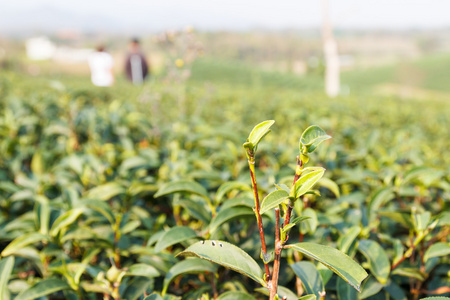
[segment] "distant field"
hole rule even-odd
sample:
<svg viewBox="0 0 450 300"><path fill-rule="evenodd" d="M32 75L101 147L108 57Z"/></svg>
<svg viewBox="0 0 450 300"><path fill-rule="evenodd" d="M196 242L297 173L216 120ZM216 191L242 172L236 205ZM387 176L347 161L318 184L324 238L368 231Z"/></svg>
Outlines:
<svg viewBox="0 0 450 300"><path fill-rule="evenodd" d="M450 74L450 54L441 54L437 55L427 56L414 61L406 61L397 65L390 65L361 70L348 71L342 73L342 83L349 85L352 89L361 90L367 88L372 88L378 85L385 84L394 84L401 85L429 90L444 92L450 92L450 86L449 82Z"/></svg>
<svg viewBox="0 0 450 300"><path fill-rule="evenodd" d="M387 85L402 88L418 89L433 93L433 92L444 93L450 92L450 86L448 78L450 78L450 54L441 54L424 57L415 61L406 61L398 64L375 67L342 72L341 77L341 83L343 87L347 86L351 92L370 92L382 86ZM200 82L221 83L230 84L235 86L283 88L305 91L323 91L323 79L321 75L317 74L298 75L287 73L264 71L257 65L235 61L219 60L212 58L204 58L197 61L194 65L192 71L191 83Z"/></svg>

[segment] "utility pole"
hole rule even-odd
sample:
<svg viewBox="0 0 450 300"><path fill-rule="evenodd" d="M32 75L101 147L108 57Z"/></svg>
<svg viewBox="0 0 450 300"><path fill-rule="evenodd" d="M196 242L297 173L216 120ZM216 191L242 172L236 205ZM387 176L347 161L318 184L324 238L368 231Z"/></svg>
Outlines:
<svg viewBox="0 0 450 300"><path fill-rule="evenodd" d="M322 11L323 17L322 30L323 48L325 59L325 90L326 94L330 97L334 97L338 95L340 91L340 64L337 46L337 44L334 38L333 32L330 20L328 0L322 0Z"/></svg>

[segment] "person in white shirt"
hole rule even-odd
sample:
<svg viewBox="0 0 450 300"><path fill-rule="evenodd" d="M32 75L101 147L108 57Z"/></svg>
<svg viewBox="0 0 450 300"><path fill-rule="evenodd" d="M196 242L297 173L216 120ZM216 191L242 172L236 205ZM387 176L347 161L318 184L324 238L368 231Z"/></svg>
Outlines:
<svg viewBox="0 0 450 300"><path fill-rule="evenodd" d="M99 46L96 52L92 53L89 57L88 61L91 72L91 79L93 84L97 86L110 86L114 83L114 79L113 70L114 62L113 58L110 54L106 52L104 46Z"/></svg>

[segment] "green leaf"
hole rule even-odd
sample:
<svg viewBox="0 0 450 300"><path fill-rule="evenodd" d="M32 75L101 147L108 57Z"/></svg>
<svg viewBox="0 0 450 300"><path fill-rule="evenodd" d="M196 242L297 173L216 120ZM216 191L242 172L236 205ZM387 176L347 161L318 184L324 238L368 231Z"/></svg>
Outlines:
<svg viewBox="0 0 450 300"><path fill-rule="evenodd" d="M342 252L331 247L312 243L296 243L298 244L288 245L284 248L291 248L300 252L309 257L319 261L345 280L359 291L361 283L368 275L362 267L351 258Z"/></svg>
<svg viewBox="0 0 450 300"><path fill-rule="evenodd" d="M425 263L429 258L445 256L450 255L450 243L438 242L429 247L425 253L424 258Z"/></svg>
<svg viewBox="0 0 450 300"><path fill-rule="evenodd" d="M120 230L122 234L127 234L135 230L141 225L141 221L139 220L134 220L126 223Z"/></svg>
<svg viewBox="0 0 450 300"><path fill-rule="evenodd" d="M401 260L404 254L404 249L403 245L400 240L396 239L395 239L393 243L394 249L394 255L392 264L394 265L395 264Z"/></svg>
<svg viewBox="0 0 450 300"><path fill-rule="evenodd" d="M372 275L363 282L362 291L360 295L359 294L359 299L364 299L372 296L376 294L383 288L383 284L379 283Z"/></svg>
<svg viewBox="0 0 450 300"><path fill-rule="evenodd" d="M111 225L115 225L115 215L112 210L108 203L104 202L105 201L93 200L84 200L83 203L84 204L91 209L96 211L105 217Z"/></svg>
<svg viewBox="0 0 450 300"><path fill-rule="evenodd" d="M220 295L217 299L218 300L256 300L256 298L250 294L242 292L236 291L229 291Z"/></svg>
<svg viewBox="0 0 450 300"><path fill-rule="evenodd" d="M437 171L429 167L423 166L416 166L418 167L414 167L403 174L403 182L400 183L404 184L409 183L422 176L431 173L435 172Z"/></svg>
<svg viewBox="0 0 450 300"><path fill-rule="evenodd" d="M154 196L155 198L174 193L178 193L179 192L195 194L208 198L209 196L207 191L203 186L198 183L194 181L180 180L181 181L170 182L162 186Z"/></svg>
<svg viewBox="0 0 450 300"><path fill-rule="evenodd" d="M439 221L438 226L449 226L450 224L450 212L443 212L437 216L437 218Z"/></svg>
<svg viewBox="0 0 450 300"><path fill-rule="evenodd" d="M317 299L316 295L313 295L309 294L311 295L306 295L299 298L297 299L300 300L315 300Z"/></svg>
<svg viewBox="0 0 450 300"><path fill-rule="evenodd" d="M266 283L263 278L263 273L261 269L254 259L241 249L231 244L221 241L207 240L205 241L197 242L178 255L195 256L221 265L247 276L266 287Z"/></svg>
<svg viewBox="0 0 450 300"><path fill-rule="evenodd" d="M2 257L8 256L13 254L17 251L31 244L48 240L48 236L46 235L40 234L42 233L32 232L34 233L30 233L22 235L15 239L7 246L5 248L1 254Z"/></svg>
<svg viewBox="0 0 450 300"><path fill-rule="evenodd" d="M75 283L79 285L80 281L81 276L88 266L93 257L98 254L101 250L100 248L90 248L92 249L88 250L83 259L81 263L77 268L74 276L73 277Z"/></svg>
<svg viewBox="0 0 450 300"><path fill-rule="evenodd" d="M249 197L240 197L232 199L228 199L221 205L220 209L223 210L230 207L237 206L244 206L248 207L253 208L255 203L254 204L254 199L253 199Z"/></svg>
<svg viewBox="0 0 450 300"><path fill-rule="evenodd" d="M345 235L341 236L338 241L338 248L343 252L349 255L349 251L356 238L357 238L361 231L361 228L358 226L354 226L350 228L349 228Z"/></svg>
<svg viewBox="0 0 450 300"><path fill-rule="evenodd" d="M287 232L293 227L297 224L306 220L310 219L310 217L306 216L299 216L301 217L297 217L291 221L292 222L282 228L282 231Z"/></svg>
<svg viewBox="0 0 450 300"><path fill-rule="evenodd" d="M324 177L320 179L317 184L330 190L334 194L336 198L340 198L340 193L339 186L332 180L328 178Z"/></svg>
<svg viewBox="0 0 450 300"><path fill-rule="evenodd" d="M244 206L239 206L235 207L231 207L223 210L220 210L218 214L213 218L210 224L210 232L212 233L224 223L234 218L244 216L254 216L254 213L252 209Z"/></svg>
<svg viewBox="0 0 450 300"><path fill-rule="evenodd" d="M303 235L308 233L312 235L313 234L314 234L318 225L318 219L315 210L309 207L302 212L302 216L309 218L300 224L300 231Z"/></svg>
<svg viewBox="0 0 450 300"><path fill-rule="evenodd" d="M86 210L83 208L76 208L68 211L58 217L53 224L51 229L50 231L50 235L54 237L58 234L60 230L64 228L69 226L71 224L76 221L76 219Z"/></svg>
<svg viewBox="0 0 450 300"><path fill-rule="evenodd" d="M35 152L32 158L31 165L31 171L36 175L42 175L44 172L44 165L41 153L39 152L41 151L36 151L38 152Z"/></svg>
<svg viewBox="0 0 450 300"><path fill-rule="evenodd" d="M233 190L237 190L248 191L252 189L248 186L248 184L237 181L230 181L221 185L218 189L216 195L216 203L220 203L226 194L232 191Z"/></svg>
<svg viewBox="0 0 450 300"><path fill-rule="evenodd" d="M14 265L15 259L13 256L9 256L11 257L4 258L0 260L0 298L7 297L8 300L9 298L9 293L7 285L12 272Z"/></svg>
<svg viewBox="0 0 450 300"><path fill-rule="evenodd" d="M182 226L178 226L170 229L161 236L161 237L155 246L155 252L159 252L168 247L173 245L193 238L197 238L198 236L196 232L192 229L188 227Z"/></svg>
<svg viewBox="0 0 450 300"><path fill-rule="evenodd" d="M173 205L179 205L183 207L188 211L191 216L197 219L202 221L207 224L209 224L211 220L211 213L207 210L207 206L206 206L202 203L187 198L181 199L174 199Z"/></svg>
<svg viewBox="0 0 450 300"><path fill-rule="evenodd" d="M384 290L388 292L390 297L395 300L405 300L407 299L405 293L402 289L401 287L391 280L389 280L387 284L387 285L384 286Z"/></svg>
<svg viewBox="0 0 450 300"><path fill-rule="evenodd" d="M420 281L424 281L425 279L425 274L424 274L417 269L411 268L396 268L392 271L392 275L396 275L413 278L417 279Z"/></svg>
<svg viewBox="0 0 450 300"><path fill-rule="evenodd" d="M108 183L95 187L88 191L86 195L86 198L103 201L106 201L118 195L126 193L126 189L120 184L116 182L108 182Z"/></svg>
<svg viewBox="0 0 450 300"><path fill-rule="evenodd" d="M143 263L139 263L131 266L129 268L127 272L126 276L140 276L150 278L156 277L160 276L160 274L157 269L156 269L152 266Z"/></svg>
<svg viewBox="0 0 450 300"><path fill-rule="evenodd" d="M450 298L446 297L436 296L432 297L421 298L420 300L449 300Z"/></svg>
<svg viewBox="0 0 450 300"><path fill-rule="evenodd" d="M268 211L275 208L287 199L289 195L286 191L282 190L277 190L275 191L274 191L269 194L262 200L260 210L260 214L263 214Z"/></svg>
<svg viewBox="0 0 450 300"><path fill-rule="evenodd" d="M305 290L309 294L313 294L320 299L320 293L325 292L323 281L316 267L311 262L305 261L301 261L290 265L294 272L301 280Z"/></svg>
<svg viewBox="0 0 450 300"><path fill-rule="evenodd" d="M311 153L324 141L331 138L331 136L327 135L325 131L323 129L316 125L311 125L313 126L308 127L303 133L300 139L300 143L299 147L300 153ZM302 150L304 149L305 151Z"/></svg>
<svg viewBox="0 0 450 300"><path fill-rule="evenodd" d="M151 294L151 295L144 298L144 300L164 300L163 297L162 297L156 293L155 293Z"/></svg>
<svg viewBox="0 0 450 300"><path fill-rule="evenodd" d="M358 299L358 295L357 291L353 288L343 279L339 277L336 282L336 287L338 299L341 300Z"/></svg>
<svg viewBox="0 0 450 300"><path fill-rule="evenodd" d="M139 297L143 295L152 282L149 278L143 277L136 277L134 278L128 282L122 294L122 295L121 299L134 300L138 299Z"/></svg>
<svg viewBox="0 0 450 300"><path fill-rule="evenodd" d="M165 294L171 281L176 277L182 274L190 274L194 273L194 274L207 272L214 273L216 272L216 267L210 262L197 257L193 258L189 258L184 260L177 263L172 267L170 269L167 273L164 279L162 294L163 295Z"/></svg>
<svg viewBox="0 0 450 300"><path fill-rule="evenodd" d="M375 211L379 209L383 204L390 200L394 198L393 188L391 187L382 187L377 190L371 195L368 208L369 214L371 221L375 216Z"/></svg>
<svg viewBox="0 0 450 300"><path fill-rule="evenodd" d="M289 289L285 287L278 285L277 294L279 298L280 299L284 299L282 298L286 297L286 300L297 300L298 298L296 294L295 294ZM269 296L269 291L267 288L263 287L264 288L256 288L255 291L257 291L265 295Z"/></svg>
<svg viewBox="0 0 450 300"><path fill-rule="evenodd" d="M159 295L155 293L152 294L144 298L144 300L163 300L163 298Z"/></svg>
<svg viewBox="0 0 450 300"><path fill-rule="evenodd" d="M378 214L385 217L386 217L399 223L407 228L411 229L415 228L410 213L395 212L387 211L380 211L379 209Z"/></svg>
<svg viewBox="0 0 450 300"><path fill-rule="evenodd" d="M44 279L29 288L18 295L14 300L32 300L66 289L70 289L70 287L65 281L58 279Z"/></svg>
<svg viewBox="0 0 450 300"><path fill-rule="evenodd" d="M414 228L415 226L416 231L419 232L424 230L427 228L428 224L431 219L431 213L427 211L426 212L418 214L413 214Z"/></svg>
<svg viewBox="0 0 450 300"><path fill-rule="evenodd" d="M48 198L47 198L43 196L39 195L35 197L40 199L41 200L37 200L41 203L36 203L38 210L38 215L40 228L39 232L45 235L47 235L49 230L50 216L50 206Z"/></svg>
<svg viewBox="0 0 450 300"><path fill-rule="evenodd" d="M244 148L248 148L251 152L256 151L256 149L261 139L271 131L270 128L275 122L274 120L269 120L260 123L254 127L249 136L246 143L244 144Z"/></svg>
<svg viewBox="0 0 450 300"><path fill-rule="evenodd" d="M301 176L295 183L291 190L290 196L294 197L296 199L308 192L322 177L324 175L325 169L320 167L315 167L314 170L306 174Z"/></svg>
<svg viewBox="0 0 450 300"><path fill-rule="evenodd" d="M377 280L382 284L386 284L389 277L390 269L390 263L387 255L383 248L376 242L372 240L360 240L358 247L359 251L364 255L369 262L369 267L372 273Z"/></svg>

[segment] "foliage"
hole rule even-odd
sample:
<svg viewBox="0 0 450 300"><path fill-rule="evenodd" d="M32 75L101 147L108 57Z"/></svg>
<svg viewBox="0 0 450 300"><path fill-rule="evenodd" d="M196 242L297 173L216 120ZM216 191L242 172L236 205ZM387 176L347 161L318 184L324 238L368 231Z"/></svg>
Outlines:
<svg viewBox="0 0 450 300"><path fill-rule="evenodd" d="M258 84L255 89L213 82L213 87L193 82L178 87L152 81L142 89L120 83L110 90L90 87L88 81L70 78L53 81L43 78L27 78L15 73L3 73L0 82L0 290L2 299L96 299L100 297L119 299L201 299L239 297L243 299L265 299L264 261L272 263L276 231L274 208L288 209L290 197L298 200L293 203L291 223L280 229L280 236L290 239L280 258L279 294L289 299L321 297L324 287L326 299L347 299L349 294L365 299L416 299L448 295L448 251L450 179L448 104L438 101L405 100L354 96L329 100L319 93L270 85ZM268 252L262 256L258 224L251 209L256 206L247 161L248 152L240 148L250 129L262 119L276 119L272 133L248 141L257 143L254 174L258 180L257 193L261 200L261 218ZM334 265L307 247L327 247L360 264L369 275L358 292L327 268ZM215 264L198 258L185 258L182 251L203 258L207 255L193 250L203 242L234 246L244 253L250 269L226 264L219 258L209 257ZM318 124L334 139L311 143L317 147L313 153L298 153L299 137L310 124ZM318 167L306 170L295 189L289 188L297 171L296 155L306 157Z"/></svg>

